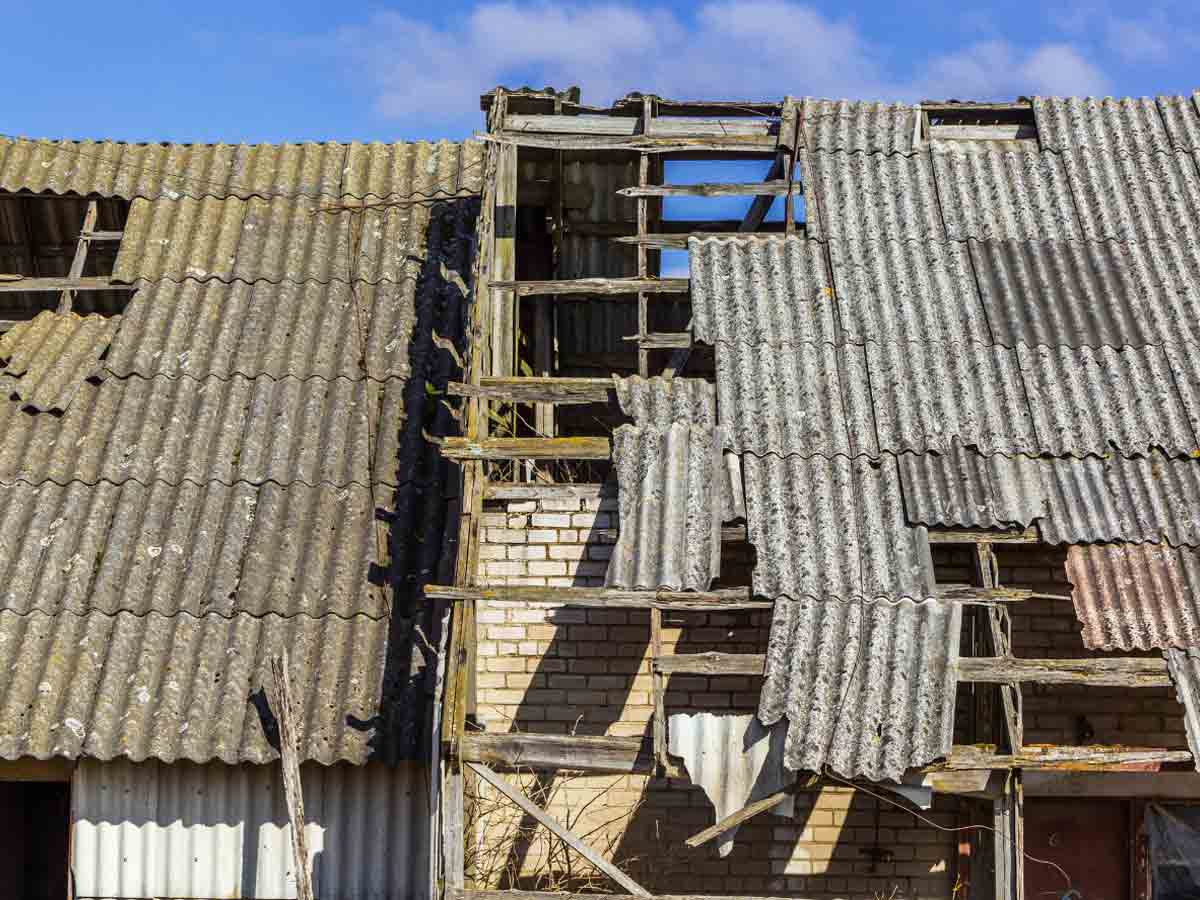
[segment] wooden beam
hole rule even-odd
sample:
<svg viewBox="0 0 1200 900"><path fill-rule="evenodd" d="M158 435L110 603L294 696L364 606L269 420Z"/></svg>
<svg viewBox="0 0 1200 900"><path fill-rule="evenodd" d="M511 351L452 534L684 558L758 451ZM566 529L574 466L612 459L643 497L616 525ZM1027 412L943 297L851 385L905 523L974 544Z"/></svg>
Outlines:
<svg viewBox="0 0 1200 900"><path fill-rule="evenodd" d="M1041 540L1036 528L1028 529L995 530L979 529L929 529L928 537L931 543L1037 543Z"/></svg>
<svg viewBox="0 0 1200 900"><path fill-rule="evenodd" d="M656 137L688 138L693 137L752 137L765 139L778 133L779 122L763 117L726 117L715 119L709 117L657 116L646 122L645 134Z"/></svg>
<svg viewBox="0 0 1200 900"><path fill-rule="evenodd" d="M1143 688L1172 686L1165 659L1159 658L1032 659L1005 657L979 658L961 657L957 664L959 681L1005 684L1015 683L1070 684Z"/></svg>
<svg viewBox="0 0 1200 900"><path fill-rule="evenodd" d="M777 141L773 135L732 135L726 136L678 135L657 137L653 135L611 136L569 135L544 135L505 131L498 134L476 133L476 139L524 147L571 151L622 151L655 153L716 152L775 152Z"/></svg>
<svg viewBox="0 0 1200 900"><path fill-rule="evenodd" d="M665 679L662 671L658 664L663 654L662 633L662 609L651 608L650 616L651 697L653 710L652 735L655 762L660 770L665 769L669 763L667 748L668 744L665 691Z"/></svg>
<svg viewBox="0 0 1200 900"><path fill-rule="evenodd" d="M1191 762L1192 758L1190 751L1159 748L1142 748L1096 745L1083 746L1049 745L1027 745L1017 754L996 754L991 747L956 746L945 760L922 767L924 771L979 769L1014 769L1096 771L1108 770L1119 771L1154 764Z"/></svg>
<svg viewBox="0 0 1200 900"><path fill-rule="evenodd" d="M990 141L1037 140L1037 128L1027 124L997 124L995 125L931 125L929 138L936 140L959 141Z"/></svg>
<svg viewBox="0 0 1200 900"><path fill-rule="evenodd" d="M503 130L507 132L620 136L628 136L636 133L639 123L637 117L627 116L584 115L566 115L510 114L504 118Z"/></svg>
<svg viewBox="0 0 1200 900"><path fill-rule="evenodd" d="M492 281L490 286L495 291L514 291L519 296L542 295L612 295L646 293L686 293L690 289L689 278L608 278L596 277L564 280Z"/></svg>
<svg viewBox="0 0 1200 900"><path fill-rule="evenodd" d="M554 735L467 733L463 737L458 748L460 758L466 762L480 762L496 768L546 770L565 769L614 774L652 771L654 764L653 749L639 738Z"/></svg>
<svg viewBox="0 0 1200 900"><path fill-rule="evenodd" d="M489 481L485 487L484 499L524 500L535 499L594 499L607 498L615 500L617 496L616 491L603 484L538 484L518 485Z"/></svg>
<svg viewBox="0 0 1200 900"><path fill-rule="evenodd" d="M291 831L297 900L314 900L305 833L305 822L297 740L297 721L294 712L286 647L281 654L271 658L270 665L274 683L276 718L278 724L282 778Z"/></svg>
<svg viewBox="0 0 1200 900"><path fill-rule="evenodd" d="M462 600L543 603L588 608L631 609L657 609L674 612L717 612L756 609L773 609L774 601L752 598L747 588L704 592L641 591L610 588L517 586L468 587L426 585L425 592L426 598L451 601Z"/></svg>
<svg viewBox="0 0 1200 900"><path fill-rule="evenodd" d="M790 189L794 189L787 179L744 183L701 183L686 185L649 185L645 187L630 187L619 189L616 193L628 197L712 197L735 196L786 196Z"/></svg>
<svg viewBox="0 0 1200 900"><path fill-rule="evenodd" d="M698 239L709 238L722 238L727 239L745 236L736 231L721 232L656 233L649 233L645 235L619 235L611 238L613 242L639 245L651 249L687 249L689 240L694 237Z"/></svg>
<svg viewBox="0 0 1200 900"><path fill-rule="evenodd" d="M607 402L614 389L613 380L609 378L528 377L484 376L478 386L450 381L446 391L451 396L480 397L522 403L580 404Z"/></svg>
<svg viewBox="0 0 1200 900"><path fill-rule="evenodd" d="M764 192L755 197L738 229L739 233L745 233L756 232L764 221L777 194L769 192ZM785 174L785 161L786 153L778 153L764 180L767 184L778 183L780 178ZM784 183L786 188L785 194L790 193L790 179L786 179Z"/></svg>
<svg viewBox="0 0 1200 900"><path fill-rule="evenodd" d="M485 765L469 762L469 767L485 781L562 840L598 870L635 896L649 897L650 893L570 831L548 815L520 791Z"/></svg>
<svg viewBox="0 0 1200 900"><path fill-rule="evenodd" d="M12 278L0 275L0 292L37 291L56 292L68 289L74 291L92 291L107 290L132 291L136 289L133 285L113 283L109 276L74 278L66 277L20 277Z"/></svg>
<svg viewBox="0 0 1200 900"><path fill-rule="evenodd" d="M730 829L738 826L761 813L777 807L795 794L794 788L777 792L767 797L754 802L724 818L715 824L701 831L685 840L686 847L694 848L720 836Z"/></svg>
<svg viewBox="0 0 1200 900"><path fill-rule="evenodd" d="M445 458L463 460L554 459L609 459L611 454L609 438L597 437L520 438L487 438L474 441L464 437L447 437L441 443L441 453Z"/></svg>
<svg viewBox="0 0 1200 900"><path fill-rule="evenodd" d="M98 216L98 201L92 200L87 205L81 229L74 255L67 277L72 280L79 280L83 274L90 245L90 238L84 236L94 229ZM71 312L75 292L65 288L61 293L57 311L61 316Z"/></svg>
<svg viewBox="0 0 1200 900"><path fill-rule="evenodd" d="M712 651L701 653L677 654L662 656L652 661L652 666L655 670L664 674L744 675L763 675L766 659L764 654L733 654Z"/></svg>
<svg viewBox="0 0 1200 900"><path fill-rule="evenodd" d="M82 231L80 237L97 242L110 242L122 240L124 232L111 230L89 230Z"/></svg>
<svg viewBox="0 0 1200 900"><path fill-rule="evenodd" d="M687 349L692 346L693 340L690 332L652 332L624 337L623 340L636 342L640 350Z"/></svg>

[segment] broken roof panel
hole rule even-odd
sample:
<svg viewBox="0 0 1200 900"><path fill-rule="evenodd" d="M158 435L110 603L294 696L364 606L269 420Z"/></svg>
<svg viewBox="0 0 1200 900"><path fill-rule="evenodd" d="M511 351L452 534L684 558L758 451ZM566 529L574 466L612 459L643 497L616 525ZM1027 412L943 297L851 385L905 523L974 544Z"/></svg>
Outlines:
<svg viewBox="0 0 1200 900"><path fill-rule="evenodd" d="M923 528L909 526L905 520L896 461L887 455L877 464L867 459L779 457L771 455L760 458L743 456L748 537L758 550L753 579L754 593L768 597L798 597L841 598L888 596L928 597L935 591L927 534Z"/></svg>
<svg viewBox="0 0 1200 900"><path fill-rule="evenodd" d="M716 426L716 390L713 384L702 379L630 376L632 377L614 379L615 391L621 411L633 419L636 425L664 429L675 423L711 428Z"/></svg>
<svg viewBox="0 0 1200 900"><path fill-rule="evenodd" d="M1140 347L1163 340L1149 307L1150 302L1128 262L1128 249L1109 241L1013 240L967 241L991 332L996 342L1011 348L1018 344L1081 347Z"/></svg>
<svg viewBox="0 0 1200 900"><path fill-rule="evenodd" d="M898 462L907 520L911 523L933 526L999 529L1017 526L1026 527L1046 514L1047 500L1039 462L1024 455L1008 456L1000 454L984 455L954 439L947 453L905 453L899 455Z"/></svg>
<svg viewBox="0 0 1200 900"><path fill-rule="evenodd" d="M785 761L787 768L820 772L827 766L844 777L899 780L906 769L923 765L948 754L952 745L956 663L961 629L961 605L935 602L913 603L819 601L807 598L776 602L758 716L766 726L788 719Z"/></svg>
<svg viewBox="0 0 1200 900"><path fill-rule="evenodd" d="M919 152L910 156L869 153L809 152L801 155L806 205L806 231L809 237L841 238L858 242L889 239L945 242L947 238L934 181L934 171L929 152Z"/></svg>
<svg viewBox="0 0 1200 900"><path fill-rule="evenodd" d="M1177 701L1184 707L1184 718L1189 748L1196 766L1200 771L1200 649L1195 648L1181 649L1172 648L1164 652L1171 678L1174 684Z"/></svg>
<svg viewBox="0 0 1200 900"><path fill-rule="evenodd" d="M366 617L247 615L164 616L157 613L19 614L0 610L0 646L5 646L6 677L0 680L0 758L76 758L82 755L108 760L122 755L137 762L146 759L266 763L278 757L266 736L254 698L270 681L269 660L284 649L288 650L300 757L329 765L338 761L364 764L384 738L383 680L389 650L388 621Z"/></svg>
<svg viewBox="0 0 1200 900"><path fill-rule="evenodd" d="M1033 106L1041 147L1046 150L1061 151L1084 148L1114 155L1167 150L1172 144L1155 98L1078 98L1034 97Z"/></svg>
<svg viewBox="0 0 1200 900"><path fill-rule="evenodd" d="M317 143L236 145L224 144L134 144L111 141L58 141L0 138L0 190L156 199L226 197L401 198L422 199L478 193L482 182L482 144L475 142L368 144Z"/></svg>
<svg viewBox="0 0 1200 900"><path fill-rule="evenodd" d="M1015 352L1003 347L972 342L956 345L940 345L923 342L869 342L865 346L867 369L881 451L947 452L954 437L966 445L974 445L987 454L1028 452L1037 446L1033 420L1025 395Z"/></svg>
<svg viewBox="0 0 1200 900"><path fill-rule="evenodd" d="M1106 455L1114 448L1127 454L1143 453L1156 446L1175 456L1188 456L1200 446L1163 350L1152 346L1136 349L1045 347L1017 346L1017 356L1037 434L1037 449L1058 456Z"/></svg>
<svg viewBox="0 0 1200 900"><path fill-rule="evenodd" d="M1062 158L1054 154L1039 153L1035 149L998 151L982 148L971 142L954 141L940 143L932 156L947 234L951 240L982 239L1058 239L1077 240L1083 236Z"/></svg>
<svg viewBox="0 0 1200 900"><path fill-rule="evenodd" d="M720 572L721 485L726 476L722 459L723 438L721 429L677 422L661 427L619 426L613 433L613 459L617 474L621 525L606 574L605 586L632 589L707 590Z"/></svg>
<svg viewBox="0 0 1200 900"><path fill-rule="evenodd" d="M833 285L823 245L800 237L690 238L689 246L694 339L707 343L742 341L773 346L809 342L837 343L833 298Z"/></svg>
<svg viewBox="0 0 1200 900"><path fill-rule="evenodd" d="M1127 651L1194 647L1200 644L1200 550L1155 544L1116 544L1074 545L1068 548L1066 572L1072 584L1072 597L1077 617L1081 623L1084 645L1091 649Z"/></svg>
<svg viewBox="0 0 1200 900"><path fill-rule="evenodd" d="M721 423L729 428L731 449L740 453L794 455L874 455L878 453L862 347L850 346L837 347L827 344L803 344L769 347L739 341L716 345L718 411Z"/></svg>
<svg viewBox="0 0 1200 900"><path fill-rule="evenodd" d="M403 416L402 383L288 378L173 379L132 377L125 379L110 377L99 385L87 384L64 416L27 415L14 403L0 403L0 482L139 482L248 483L370 485L371 441L375 440L379 460L392 463L375 474L379 481L394 484L400 476L387 454L397 449Z"/></svg>
<svg viewBox="0 0 1200 900"><path fill-rule="evenodd" d="M924 341L938 344L971 341L992 342L968 253L965 245L914 241L866 241L860 243L831 239L828 246L837 287L836 296L839 319L847 340L857 343L873 341Z"/></svg>
<svg viewBox="0 0 1200 900"><path fill-rule="evenodd" d="M1200 239L1200 173L1193 158L1183 152L1142 152L1123 155L1115 155L1088 150L1076 150L1062 155L1068 180L1079 210L1083 235L1092 240L1115 239L1151 244L1163 241L1195 242Z"/></svg>
<svg viewBox="0 0 1200 900"><path fill-rule="evenodd" d="M131 481L124 484L0 485L0 585L0 608L25 615L34 609L43 613L125 612L228 616L243 613L317 616L366 614L377 618L388 613L382 585L372 585L369 570L380 563L374 539L374 504L368 488L293 485L143 484Z"/></svg>
<svg viewBox="0 0 1200 900"><path fill-rule="evenodd" d="M60 313L44 310L32 320L18 324L0 337L0 397L13 393L27 406L39 411L65 411L86 379L96 372L120 320L120 316L111 318L98 315L80 316L70 312Z"/></svg>
<svg viewBox="0 0 1200 900"><path fill-rule="evenodd" d="M819 151L839 151L889 154L893 153L910 154L914 152L913 142L920 111L919 107L900 103L888 104L877 102L805 98L802 105L802 120L807 136L807 147Z"/></svg>
<svg viewBox="0 0 1200 900"><path fill-rule="evenodd" d="M377 379L408 376L410 369L410 347L416 315L412 282L350 285L344 282L291 284L199 281L142 282L130 302L104 363L116 375L219 377L243 376L361 378L359 316L366 335L366 376Z"/></svg>

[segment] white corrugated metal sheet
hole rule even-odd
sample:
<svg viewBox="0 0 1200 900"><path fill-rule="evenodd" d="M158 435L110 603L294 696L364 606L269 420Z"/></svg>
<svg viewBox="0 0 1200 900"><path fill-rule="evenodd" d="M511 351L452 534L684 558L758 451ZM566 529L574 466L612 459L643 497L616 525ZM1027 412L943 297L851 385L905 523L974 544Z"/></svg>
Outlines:
<svg viewBox="0 0 1200 900"><path fill-rule="evenodd" d="M278 767L270 766L111 761L82 760L77 767L72 788L74 825L72 871L77 898L291 898L296 896L288 820ZM425 897L429 832L426 776L416 764L392 768L379 764L338 766L305 765L302 769L307 843L313 866L314 891L321 900L372 900Z"/></svg>

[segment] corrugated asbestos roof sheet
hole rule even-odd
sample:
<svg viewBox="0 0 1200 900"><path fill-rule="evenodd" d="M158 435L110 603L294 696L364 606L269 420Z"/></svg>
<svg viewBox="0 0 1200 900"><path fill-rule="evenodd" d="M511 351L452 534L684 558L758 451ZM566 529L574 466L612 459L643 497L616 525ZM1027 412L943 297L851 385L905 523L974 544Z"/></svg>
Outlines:
<svg viewBox="0 0 1200 900"><path fill-rule="evenodd" d="M907 519L912 524L973 528L995 528L1026 527L1046 514L1046 499L1040 462L1026 456L984 455L965 447L955 439L946 453L905 453L898 456L898 463Z"/></svg>
<svg viewBox="0 0 1200 900"><path fill-rule="evenodd" d="M410 281L372 285L336 283L203 282L140 282L106 357L105 367L117 375L219 377L243 376L357 378L364 374L359 358L360 324L366 338L366 374L373 379L408 376L410 369L410 344L417 315L413 300L415 286Z"/></svg>
<svg viewBox="0 0 1200 900"><path fill-rule="evenodd" d="M1008 347L1045 345L1050 346L1137 348L1159 343L1165 336L1156 326L1149 292L1140 286L1128 259L1129 249L1113 242L1088 242L1042 239L1018 240L967 241L989 326L996 342Z"/></svg>
<svg viewBox="0 0 1200 900"><path fill-rule="evenodd" d="M451 413L428 399L459 373L450 354L436 348L434 334L461 345L478 201L445 199L479 189L480 145L333 145L269 148L186 148L89 145L112 158L90 171L79 167L79 146L0 142L0 186L134 197L119 267L162 279L140 281L105 357L62 415L32 414L0 399L0 669L14 673L0 688L0 755L188 758L262 762L274 757L248 696L262 688L268 656L285 646L292 653L304 757L324 762L386 760L421 754L429 668L412 629L415 621L435 643L438 625L416 595L441 565L450 486L447 465L423 436L454 433ZM321 208L349 197L389 199L388 208L324 213ZM146 168L164 152L179 168L167 174Z"/></svg>
<svg viewBox="0 0 1200 900"><path fill-rule="evenodd" d="M1200 649L1193 647L1185 650L1177 649L1169 649L1164 652L1170 674L1175 687L1176 697L1185 710L1184 720L1189 745L1198 771L1200 771Z"/></svg>
<svg viewBox="0 0 1200 900"><path fill-rule="evenodd" d="M1173 456L1187 456L1200 447L1163 351L1155 346L1136 349L1045 347L1028 348L1021 345L1016 351L1037 434L1037 447L1056 456L1104 455L1115 449L1128 454L1144 452L1158 446Z"/></svg>
<svg viewBox="0 0 1200 900"><path fill-rule="evenodd" d="M759 552L753 579L754 593L769 597L871 598L880 596L925 598L935 594L933 571L926 529L906 524L895 458L885 455L879 463L863 458L788 457L747 455L743 457L748 537Z"/></svg>
<svg viewBox="0 0 1200 900"><path fill-rule="evenodd" d="M676 423L712 428L716 425L716 394L714 385L702 379L631 376L627 378L614 379L615 391L621 411L634 419L637 426L664 428Z"/></svg>
<svg viewBox="0 0 1200 900"><path fill-rule="evenodd" d="M748 238L690 238L689 249L694 339L710 344L739 341L773 346L804 343L836 342L832 279L825 256L825 246L817 242L776 237Z"/></svg>
<svg viewBox="0 0 1200 900"><path fill-rule="evenodd" d="M257 703L246 700L270 680L269 657L288 649L301 757L329 764L337 761L366 762L381 690L388 647L389 620L364 617L205 616L145 614L19 614L0 610L0 645L5 675L0 681L0 757L79 757L179 760L264 763L278 757L264 734Z"/></svg>
<svg viewBox="0 0 1200 900"><path fill-rule="evenodd" d="M482 145L478 143L422 142L389 144L327 143L235 145L219 144L132 144L110 141L55 141L0 138L0 190L147 198L214 197L341 197L450 196L479 193L482 180Z"/></svg>
<svg viewBox="0 0 1200 900"><path fill-rule="evenodd" d="M18 324L0 337L0 395L14 394L27 406L39 411L65 410L87 378L98 370L100 358L109 345L121 317L90 315L85 317L69 312L61 314L45 310L29 321Z"/></svg>
<svg viewBox="0 0 1200 900"><path fill-rule="evenodd" d="M137 482L249 483L371 485L371 448L376 449L376 482L391 485L407 479L396 463L403 416L403 383L396 379L381 383L340 378L332 380L258 377L252 380L238 375L228 379L109 377L98 385L87 383L64 416L30 416L14 403L0 401L0 483Z"/></svg>
<svg viewBox="0 0 1200 900"><path fill-rule="evenodd" d="M947 754L952 744L955 671L961 628L961 604L899 602L848 603L807 599L777 601L767 657L766 678L760 700L759 719L769 726L785 718L789 721L784 762L790 769L820 771L827 766L844 777L899 780L905 769L922 765Z"/></svg>
<svg viewBox="0 0 1200 900"><path fill-rule="evenodd" d="M801 110L809 148L820 151L839 151L889 154L893 153L910 154L914 152L913 141L920 112L919 107L902 104L887 104L876 102L805 98Z"/></svg>
<svg viewBox="0 0 1200 900"><path fill-rule="evenodd" d="M1169 98L1130 98L1116 99L1035 97L1033 106L1040 144L1045 150L1062 151L1085 148L1115 155L1164 150L1174 145L1159 108ZM1175 108L1175 115L1188 112ZM1196 112L1193 108L1190 113L1193 118Z"/></svg>
<svg viewBox="0 0 1200 900"><path fill-rule="evenodd" d="M1200 551L1193 548L1176 548L1154 544L1099 544L1070 546L1065 569L1072 584L1072 597L1077 617L1081 621L1084 645L1093 649L1128 651L1195 647L1200 645Z"/></svg>
<svg viewBox="0 0 1200 900"><path fill-rule="evenodd" d="M726 476L722 459L723 439L722 429L676 422L662 427L619 426L613 433L613 461L617 472L621 529L606 573L606 586L631 589L707 590L720 573L722 504L722 484Z"/></svg>
<svg viewBox="0 0 1200 900"><path fill-rule="evenodd" d="M1006 150L978 149L968 142L945 142L931 155L948 239L959 241L969 239L1080 239L1083 235L1063 160L1058 155L1039 153L1035 150Z"/></svg>
<svg viewBox="0 0 1200 900"><path fill-rule="evenodd" d="M371 491L362 486L252 485L138 483L131 481L121 485L71 483L61 487L53 483L0 485L0 609L16 612L119 612L203 615L269 614L348 617L360 614L376 618L388 615L385 578L372 575L371 568L387 564L378 556Z"/></svg>

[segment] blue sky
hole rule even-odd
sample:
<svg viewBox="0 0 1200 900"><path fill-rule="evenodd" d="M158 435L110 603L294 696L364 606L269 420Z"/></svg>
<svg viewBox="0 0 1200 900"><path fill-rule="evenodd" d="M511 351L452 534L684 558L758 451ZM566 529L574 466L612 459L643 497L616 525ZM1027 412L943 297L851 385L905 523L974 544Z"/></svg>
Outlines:
<svg viewBox="0 0 1200 900"><path fill-rule="evenodd" d="M1188 92L1199 85L1200 28L1193 3L992 3L970 6L948 0L910 0L904 3L796 3L779 0L625 3L458 2L378 4L209 0L204 3L5 2L4 100L0 113L0 132L49 137L106 137L130 140L229 141L462 137L480 125L477 94L495 84L582 85L585 102L603 103L636 88L669 96L778 97L784 94L912 100L935 97L1008 98L1021 93L1119 95Z"/></svg>

